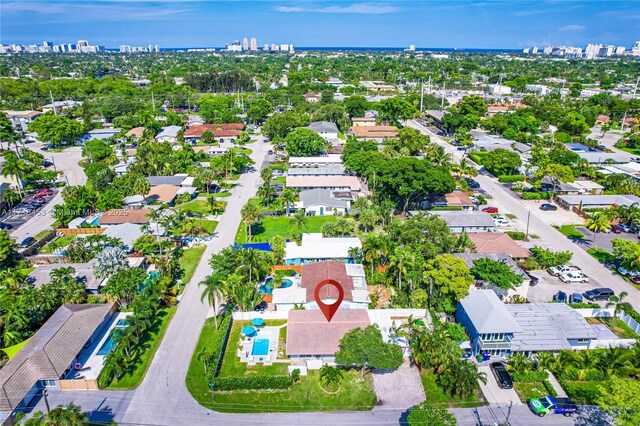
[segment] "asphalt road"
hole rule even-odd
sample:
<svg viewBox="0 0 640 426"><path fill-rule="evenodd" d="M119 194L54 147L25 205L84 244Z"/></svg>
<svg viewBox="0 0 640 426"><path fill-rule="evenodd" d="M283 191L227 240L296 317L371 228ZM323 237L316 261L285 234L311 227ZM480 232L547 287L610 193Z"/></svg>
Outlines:
<svg viewBox="0 0 640 426"><path fill-rule="evenodd" d="M29 145L30 150L42 153L46 159L50 160L55 164L57 171L63 171L65 180L67 184L72 186L81 185L86 182L86 176L82 168L78 163L82 158L81 147L70 147L59 153L41 151L42 143L34 143ZM49 202L36 212L32 214L28 220L18 228L11 232L11 236L15 241L19 243L29 236L34 237L43 230L50 229L55 220L52 218L53 206L64 202L63 201L60 190L55 195Z"/></svg>
<svg viewBox="0 0 640 426"><path fill-rule="evenodd" d="M628 294L625 301L631 303L636 310L640 310L640 291L606 268L583 249L571 241L551 226L541 219L541 215L547 213L535 208L530 208L515 197L494 178L484 175L479 175L473 179L480 184L482 189L490 193L496 202L518 217L525 225L530 211L529 233L540 237L535 243L559 251L569 251L573 253L572 264L579 267L589 277L592 288L603 287L609 287L617 294L625 290ZM444 147L447 152L452 154L454 161L459 162L464 154L412 119L405 124L420 130L431 137L431 141L439 144ZM523 232L527 229L518 229Z"/></svg>

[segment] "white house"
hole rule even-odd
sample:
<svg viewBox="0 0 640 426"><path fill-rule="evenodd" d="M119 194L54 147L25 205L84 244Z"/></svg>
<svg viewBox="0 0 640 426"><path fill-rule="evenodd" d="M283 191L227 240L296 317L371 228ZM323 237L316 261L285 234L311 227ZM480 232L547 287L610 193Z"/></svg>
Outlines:
<svg viewBox="0 0 640 426"><path fill-rule="evenodd" d="M300 192L299 196L301 201L295 204L297 209L303 208L306 214L310 214L318 216L341 214L347 213L350 207L353 197L351 191L335 191L319 188L304 190Z"/></svg>
<svg viewBox="0 0 640 426"><path fill-rule="evenodd" d="M355 237L324 237L319 233L311 233L309 234L303 234L301 246L294 242L288 242L286 245L285 264L290 265L298 265L311 263L326 260L335 260L347 263L352 263L355 261L349 251L354 248L361 249L362 245L359 238Z"/></svg>
<svg viewBox="0 0 640 426"><path fill-rule="evenodd" d="M182 128L179 126L171 125L173 126L169 126L163 127L161 132L157 136L156 134L155 140L159 142L165 142L176 143L178 134Z"/></svg>
<svg viewBox="0 0 640 426"><path fill-rule="evenodd" d="M311 122L307 128L319 134L323 138L328 141L335 141L338 137L338 129L336 124L332 122L325 121Z"/></svg>

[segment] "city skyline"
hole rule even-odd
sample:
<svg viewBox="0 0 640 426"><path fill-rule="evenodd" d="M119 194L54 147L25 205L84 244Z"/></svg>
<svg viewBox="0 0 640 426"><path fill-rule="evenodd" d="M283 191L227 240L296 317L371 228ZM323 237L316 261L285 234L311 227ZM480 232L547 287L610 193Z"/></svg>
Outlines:
<svg viewBox="0 0 640 426"><path fill-rule="evenodd" d="M589 43L602 43L629 46L639 37L640 8L628 1L600 3L585 1L556 1L507 3L499 0L435 3L410 2L302 1L246 2L184 0L180 1L154 0L139 2L118 0L68 1L45 2L33 1L2 1L0 12L4 18L0 38L3 44L30 44L44 39L56 44L84 38L98 40L101 45L111 48L124 44L146 45L149 39L166 48L195 47L219 47L240 36L237 29L240 24L257 40L287 40L297 46L342 47L400 47L414 44L418 47L469 48L521 48L537 45L585 45ZM165 31L170 24L174 30Z"/></svg>

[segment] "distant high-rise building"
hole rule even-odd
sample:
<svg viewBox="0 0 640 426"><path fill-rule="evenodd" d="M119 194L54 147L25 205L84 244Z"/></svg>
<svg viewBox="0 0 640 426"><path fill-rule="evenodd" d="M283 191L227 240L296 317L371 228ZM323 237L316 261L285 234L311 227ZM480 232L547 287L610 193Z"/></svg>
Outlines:
<svg viewBox="0 0 640 426"><path fill-rule="evenodd" d="M266 42L263 49L264 51L268 51L270 50L269 48L269 44L267 43Z"/></svg>
<svg viewBox="0 0 640 426"><path fill-rule="evenodd" d="M588 44L585 49L585 58L588 59L593 59L599 56L600 55L600 51L604 46L601 44Z"/></svg>
<svg viewBox="0 0 640 426"><path fill-rule="evenodd" d="M619 46L615 48L615 52L613 52L617 55L622 55L626 51L626 47L624 46Z"/></svg>
<svg viewBox="0 0 640 426"><path fill-rule="evenodd" d="M553 50L553 47L551 46L545 46L543 50L543 54L549 55L552 54Z"/></svg>
<svg viewBox="0 0 640 426"><path fill-rule="evenodd" d="M293 44L289 44L289 52L294 52L294 48Z"/></svg>
<svg viewBox="0 0 640 426"><path fill-rule="evenodd" d="M534 54L538 54L538 47L536 46L535 45L532 49L532 53Z"/></svg>
<svg viewBox="0 0 640 426"><path fill-rule="evenodd" d="M274 51L279 50L277 45L273 43L271 45L271 50Z"/></svg>
<svg viewBox="0 0 640 426"><path fill-rule="evenodd" d="M530 52L530 48L524 48L523 51L524 54L529 54Z"/></svg>
<svg viewBox="0 0 640 426"><path fill-rule="evenodd" d="M249 49L249 41L247 37L245 37L243 38L242 47L244 51L248 51Z"/></svg>
<svg viewBox="0 0 640 426"><path fill-rule="evenodd" d="M158 53L159 53L160 49L159 50L159 46L157 43L155 46L155 52Z"/></svg>
<svg viewBox="0 0 640 426"><path fill-rule="evenodd" d="M250 50L252 51L256 51L258 50L257 39L254 37L252 37L250 41Z"/></svg>

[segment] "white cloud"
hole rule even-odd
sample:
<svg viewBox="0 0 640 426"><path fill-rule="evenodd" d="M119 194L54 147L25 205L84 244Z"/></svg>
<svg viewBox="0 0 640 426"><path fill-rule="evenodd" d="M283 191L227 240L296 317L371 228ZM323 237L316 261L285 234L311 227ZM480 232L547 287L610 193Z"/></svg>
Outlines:
<svg viewBox="0 0 640 426"><path fill-rule="evenodd" d="M297 6L280 6L276 7L277 11L285 13L318 13L341 14L386 14L398 12L399 8L393 6L381 4L360 3L343 6L327 6L323 7Z"/></svg>
<svg viewBox="0 0 640 426"><path fill-rule="evenodd" d="M561 28L560 27L560 31L581 31L585 29L586 29L586 27L582 25L572 24L571 25L567 25Z"/></svg>
<svg viewBox="0 0 640 426"><path fill-rule="evenodd" d="M153 1L157 6L143 5L134 3L127 0L110 0L106 1L81 2L75 3L63 1L53 3L37 1L15 1L1 4L2 13L8 15L13 14L30 13L49 16L56 22L80 22L92 19L124 21L141 20L154 20L191 11L184 7L176 7L163 0L157 0ZM187 2L178 1L179 5Z"/></svg>

